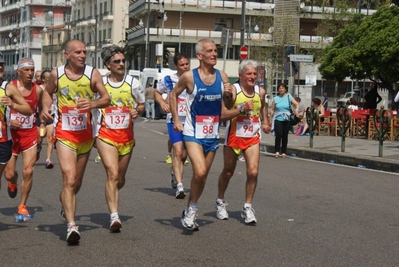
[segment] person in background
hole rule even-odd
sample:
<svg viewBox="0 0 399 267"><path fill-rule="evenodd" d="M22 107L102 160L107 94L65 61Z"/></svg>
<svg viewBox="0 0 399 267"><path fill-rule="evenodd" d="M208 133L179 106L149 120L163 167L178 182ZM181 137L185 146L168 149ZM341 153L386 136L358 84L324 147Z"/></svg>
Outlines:
<svg viewBox="0 0 399 267"><path fill-rule="evenodd" d="M63 182L60 198L62 205L60 212L61 219L67 221L67 230L66 241L70 244L78 244L81 237L78 227L75 221L77 196L82 184L84 174L91 150L95 141L95 114L98 108L103 108L109 106L110 102L110 97L104 86L101 74L97 69L85 64L87 52L85 44L81 40L72 39L67 42L64 53L67 63L52 70L44 91L41 103L41 111L40 115L43 121L52 121L54 118L54 125L56 125L54 137L57 154L62 174ZM51 107L54 94L56 95L57 111L53 119ZM99 97L95 99L94 96L96 92ZM73 123L77 121L81 123Z"/></svg>
<svg viewBox="0 0 399 267"><path fill-rule="evenodd" d="M377 104L381 102L382 100L381 96L378 94L377 87L375 83L371 83L370 85L370 89L364 98L365 98L364 109L375 109L377 108Z"/></svg>
<svg viewBox="0 0 399 267"><path fill-rule="evenodd" d="M43 81L41 77L42 72L41 70L37 70L35 73L35 81L33 82L37 83L35 84L39 86L43 84Z"/></svg>
<svg viewBox="0 0 399 267"><path fill-rule="evenodd" d="M353 111L354 110L358 110L358 107L357 102L355 98L351 98L348 100L347 107L347 108Z"/></svg>
<svg viewBox="0 0 399 267"><path fill-rule="evenodd" d="M319 118L323 118L324 116L324 111L325 113L324 107L325 106L321 105L321 100L318 98L313 98L312 100L311 107L306 109L308 110L312 107L318 110L319 116ZM307 133L307 132L309 128L309 126L306 119L305 122L301 135L300 133L300 136L306 135L310 135L310 133ZM313 121L313 125L316 125L316 121Z"/></svg>
<svg viewBox="0 0 399 267"><path fill-rule="evenodd" d="M186 160L187 156L187 152L183 143L183 132L174 132L174 124L172 120L172 116L169 105L162 97L162 94L167 93L168 99L171 92L182 74L190 70L189 60L186 54L177 53L174 57L174 63L178 72L171 75L167 75L157 83L157 90L155 93L155 99L162 109L167 115L166 119L169 138L168 143L171 142L172 146L172 156L171 178L170 183L172 188L177 190L176 191L175 197L180 199L186 197L182 183L183 177L183 164ZM180 121L185 121L187 107L186 106L186 92L184 91L178 96L178 113Z"/></svg>
<svg viewBox="0 0 399 267"><path fill-rule="evenodd" d="M43 90L33 82L34 74L34 61L30 58L23 58L18 61L17 70L18 78L10 82L13 85L18 88L24 98L31 108L31 114L27 116L11 109L10 122L11 133L13 141L12 152L12 157L8 162L5 169L4 176L8 183L8 193L10 198L15 198L18 191L18 174L16 171L16 164L20 153L22 156L23 167L21 187L20 200L17 213L23 215L29 215L26 205L33 183L33 176L34 166L36 161L38 148L37 144L38 140L36 122L38 120L36 111L39 105L39 100L42 94Z"/></svg>
<svg viewBox="0 0 399 267"><path fill-rule="evenodd" d="M111 98L111 102L110 107L103 108L98 111L96 147L101 157L107 176L107 180L105 186L105 195L110 215L110 232L119 232L122 227L118 212L119 195L119 191L124 186L126 178L125 178L135 144L134 127L134 120L144 112L145 104L144 90L138 80L129 75L125 75L125 61L124 50L120 47L116 45L104 47L101 53L102 60L111 74L103 76L103 82L107 91ZM122 121L118 118L124 118Z"/></svg>
<svg viewBox="0 0 399 267"><path fill-rule="evenodd" d="M328 96L327 91L324 91L323 94L324 98L323 99L322 104L324 108L324 110L328 110Z"/></svg>
<svg viewBox="0 0 399 267"><path fill-rule="evenodd" d="M53 149L53 130L54 128L53 121L48 122L44 122L43 125L45 125L45 136L41 136L40 133L40 129L42 124L39 119L37 124L38 128L38 145L41 150L42 146L43 138L46 137L46 141L47 145L46 150L46 155L45 168L48 169L52 169L54 166L52 162L51 161L51 157ZM41 73L41 79L42 83L40 87L43 91L49 79L51 71L47 70L43 70ZM54 101L51 107L52 113L53 118L56 111Z"/></svg>
<svg viewBox="0 0 399 267"><path fill-rule="evenodd" d="M274 131L275 137L275 157L278 158L281 152L282 159L286 157L286 153L288 141L288 136L290 125L290 108L292 104L296 107L294 112L296 116L299 116L299 104L288 92L287 86L284 84L280 84L278 87L278 95L274 97L271 108L272 126L272 131Z"/></svg>
<svg viewBox="0 0 399 267"><path fill-rule="evenodd" d="M0 178L1 178L8 162L12 157L12 151L13 143L12 136L10 132L11 125L10 124L10 109L15 111L22 115L27 116L31 116L32 112L32 109L16 86L15 86L8 82L3 80L5 62L2 54L0 52ZM15 189L15 195L16 193L16 187ZM1 189L1 182L0 187Z"/></svg>
<svg viewBox="0 0 399 267"><path fill-rule="evenodd" d="M156 90L153 86L154 85L150 82L145 90L145 104L146 118L149 122L149 120L154 120L155 118L155 105L154 94Z"/></svg>

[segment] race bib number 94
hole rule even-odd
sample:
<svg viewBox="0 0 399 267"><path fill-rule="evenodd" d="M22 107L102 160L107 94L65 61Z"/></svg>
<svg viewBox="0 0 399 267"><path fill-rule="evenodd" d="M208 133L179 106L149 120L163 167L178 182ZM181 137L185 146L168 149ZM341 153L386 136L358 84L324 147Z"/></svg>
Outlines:
<svg viewBox="0 0 399 267"><path fill-rule="evenodd" d="M236 136L239 137L255 137L258 132L260 128L259 119L258 117L240 116L238 116L236 122Z"/></svg>
<svg viewBox="0 0 399 267"><path fill-rule="evenodd" d="M217 116L196 116L195 133L195 138L200 139L205 139L218 138L219 121L219 117Z"/></svg>
<svg viewBox="0 0 399 267"><path fill-rule="evenodd" d="M130 114L127 107L109 107L105 108L105 122L106 128L113 129L124 129L128 128L130 121Z"/></svg>
<svg viewBox="0 0 399 267"><path fill-rule="evenodd" d="M62 110L62 130L77 131L79 131L87 129L87 115L88 111L81 110L71 107L63 107Z"/></svg>

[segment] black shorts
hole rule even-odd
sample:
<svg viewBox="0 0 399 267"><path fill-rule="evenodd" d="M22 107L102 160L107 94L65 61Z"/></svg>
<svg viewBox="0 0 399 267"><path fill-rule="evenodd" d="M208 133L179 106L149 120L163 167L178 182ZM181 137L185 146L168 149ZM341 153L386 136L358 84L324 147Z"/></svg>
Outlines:
<svg viewBox="0 0 399 267"><path fill-rule="evenodd" d="M13 141L11 140L8 141L0 143L0 164L5 164L10 160L12 153L12 149Z"/></svg>

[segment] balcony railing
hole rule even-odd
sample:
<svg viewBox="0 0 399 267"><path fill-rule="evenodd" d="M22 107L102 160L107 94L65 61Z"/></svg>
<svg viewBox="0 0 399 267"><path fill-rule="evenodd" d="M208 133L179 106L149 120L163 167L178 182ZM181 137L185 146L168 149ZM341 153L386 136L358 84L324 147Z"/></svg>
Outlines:
<svg viewBox="0 0 399 267"><path fill-rule="evenodd" d="M212 31L196 29L181 29L183 30L176 29L164 28L164 40L173 39L173 42L177 42L179 39L189 41L189 42L193 41L194 42L199 39L204 38L211 38L215 40L215 42L220 43L222 32L220 31ZM249 34L245 33L244 38L246 41L250 41L258 43L262 43L264 45L273 45L273 38L272 34L260 33L251 33ZM311 43L314 44L323 44L332 43L333 37L324 38L320 36L313 36L301 35L300 40L301 44ZM135 27L127 30L128 34L128 40L132 40L137 38L144 37L146 33L146 29L141 27ZM162 30L158 28L150 28L149 34L152 39L161 38L162 36ZM233 35L233 42L236 46L240 43L241 35L241 31L236 31Z"/></svg>

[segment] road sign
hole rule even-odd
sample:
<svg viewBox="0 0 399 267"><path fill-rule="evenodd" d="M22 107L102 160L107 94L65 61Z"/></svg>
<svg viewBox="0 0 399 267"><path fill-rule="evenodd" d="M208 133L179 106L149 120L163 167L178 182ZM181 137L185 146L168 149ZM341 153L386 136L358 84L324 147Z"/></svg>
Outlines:
<svg viewBox="0 0 399 267"><path fill-rule="evenodd" d="M313 61L313 55L306 55L296 54L292 54L288 57L290 57L290 61L297 62L308 62L312 63Z"/></svg>
<svg viewBox="0 0 399 267"><path fill-rule="evenodd" d="M243 61L244 60L248 58L248 48L246 46L242 46L240 49L240 57Z"/></svg>

